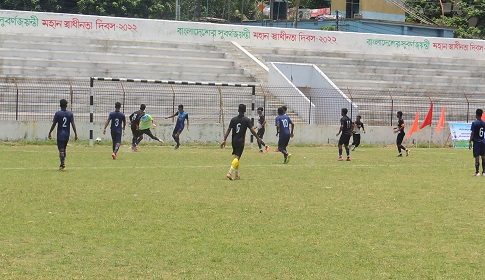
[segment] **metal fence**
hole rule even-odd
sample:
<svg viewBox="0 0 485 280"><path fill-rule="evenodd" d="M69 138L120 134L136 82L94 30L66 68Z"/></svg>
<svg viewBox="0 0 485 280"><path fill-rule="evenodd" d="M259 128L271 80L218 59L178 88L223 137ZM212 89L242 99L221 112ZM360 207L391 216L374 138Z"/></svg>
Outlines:
<svg viewBox="0 0 485 280"><path fill-rule="evenodd" d="M468 122L474 119L476 108L484 108L484 93L479 92L463 93L447 93L427 91L377 90L341 89L354 106L335 97L336 93L333 89L314 88L310 90L301 89L301 96L294 96L294 88L276 87L256 85L255 107L263 107L268 120L276 116L277 108L283 105L288 106L288 112L295 123L328 124L339 124L341 107L349 107L349 116L354 119L357 114L361 115L365 123L372 126L383 126L396 125L396 111L402 111L406 120L413 119L417 111L423 120L432 102L434 106L432 122L437 123L442 107L445 107L445 121ZM146 104L148 112L156 119L173 114L179 104L183 104L192 124L225 123L237 114L237 105L244 102L248 107L248 116L251 116L252 88L233 87L184 85L114 82L97 82L94 87L94 122L104 122L110 111L114 111L114 103L118 101L123 104L122 109L127 115L138 109L141 103ZM52 79L7 77L9 78L0 78L0 120L31 121L51 121L54 114L59 108L59 100L65 98L69 103L69 110L73 111L77 122L90 120L90 79ZM291 98L285 98L285 103L270 93L278 90L280 96L291 92ZM309 116L303 116L297 112L304 112ZM300 102L305 97L309 102Z"/></svg>

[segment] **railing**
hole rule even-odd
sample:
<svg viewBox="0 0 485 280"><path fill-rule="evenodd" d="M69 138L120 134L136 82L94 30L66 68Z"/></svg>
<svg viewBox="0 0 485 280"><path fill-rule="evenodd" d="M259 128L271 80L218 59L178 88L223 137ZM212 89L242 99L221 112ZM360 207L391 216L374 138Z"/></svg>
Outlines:
<svg viewBox="0 0 485 280"><path fill-rule="evenodd" d="M403 111L405 120L412 120L417 111L423 119L432 102L434 106L433 123L437 123L442 107L445 107L445 121L468 122L473 121L476 108L485 108L484 93L478 92L464 93L418 92L399 91L387 89L376 91L353 89L342 90L355 106L348 106L348 101L344 104L338 99L331 97L337 94L331 90L315 88L303 91L312 104L322 104L321 106L302 108L298 106L312 106L298 102L292 102L290 97L295 88L256 86L255 107L264 107L269 124L276 115L277 108L283 105L288 106L288 111L294 122L302 123L334 125L339 123L340 116L333 110L329 111L321 108L337 108L348 107L350 116L353 120L357 114L361 115L366 125L377 126L396 125L396 111ZM107 82L97 84L94 88L94 122L104 122L109 112L114 110L114 103L118 101L123 104L122 110L128 115L139 108L140 103L146 104L148 111L155 119L170 115L177 110L178 104L184 104L185 109L189 114L191 124L226 123L237 114L238 103L246 103L248 110L247 116L251 117L253 113L251 109L252 99L250 88L184 85L166 85L139 83ZM3 78L0 82L0 120L25 121L51 121L55 112L59 109L59 99L65 99L69 101L68 109L74 112L76 121L89 121L90 110L89 101L89 78L81 80L53 79ZM282 95L288 95L283 101L270 94L276 90ZM293 112L309 112L312 117L299 115ZM358 113L352 109L358 107Z"/></svg>

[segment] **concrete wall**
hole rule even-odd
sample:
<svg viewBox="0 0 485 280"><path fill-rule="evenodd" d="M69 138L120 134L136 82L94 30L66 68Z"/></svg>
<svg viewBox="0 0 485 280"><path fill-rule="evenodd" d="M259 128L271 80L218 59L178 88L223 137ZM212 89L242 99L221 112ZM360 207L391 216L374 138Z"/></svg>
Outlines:
<svg viewBox="0 0 485 280"><path fill-rule="evenodd" d="M416 24L394 22L390 22L371 20L374 18L382 18L382 20L391 20L391 19L382 14L376 14L369 12L365 12L363 16L364 19L347 19L339 20L339 30L347 32L378 33L377 34L387 33L386 34L415 36L453 38L454 29L445 27ZM298 28L305 29L319 30L323 27L336 26L336 20L325 20L319 21L312 20L308 21L298 21ZM240 24L254 26L265 26L285 28L293 28L293 22L279 21L266 21L264 22L245 22Z"/></svg>
<svg viewBox="0 0 485 280"><path fill-rule="evenodd" d="M404 55L423 57L440 57L467 58L479 60L485 60L485 42L481 40L389 35L327 31L300 29L285 29L270 27L261 27L204 23L106 17L96 16L29 12L0 10L0 24L1 32L21 35L38 34L63 36L79 38L82 45L82 39L97 38L108 40L122 40L166 42L185 42L207 44L220 41L234 41L243 46L254 46L272 48L293 48L298 49L364 53L369 54ZM20 38L18 44L23 44Z"/></svg>
<svg viewBox="0 0 485 280"><path fill-rule="evenodd" d="M398 15L402 17L404 17L405 13L404 11L395 5L388 1L384 0L361 0L359 1L360 7L360 13L363 14L363 12L367 12L383 14L389 14ZM382 19L380 18L375 18L378 19ZM396 18L393 19L396 20Z"/></svg>
<svg viewBox="0 0 485 280"><path fill-rule="evenodd" d="M376 14L387 14L395 17L391 19L396 21L396 16L400 16L404 17L405 12L401 9L395 5L385 0L359 0L359 13L362 14L365 12L372 12ZM345 15L346 9L346 4L349 0L331 0L331 6L332 12L337 11L341 11L341 14ZM382 19L384 18L375 17L374 19Z"/></svg>
<svg viewBox="0 0 485 280"><path fill-rule="evenodd" d="M292 108L302 119L305 122L313 124L326 124L331 123L333 116L340 116L340 109L344 107L355 113L353 115L358 115L358 108L319 68L312 64L294 63L271 63L270 66L268 85L273 86L295 87L290 96L287 89L283 95L278 88L270 88L269 92L287 104L292 104ZM298 88L307 88L307 94L311 94L312 100L310 101ZM322 91L322 89L332 89L328 91ZM332 102L328 102L331 98ZM310 102L312 107L309 106Z"/></svg>
<svg viewBox="0 0 485 280"><path fill-rule="evenodd" d="M50 122L30 122L0 121L0 138L4 141L23 141L46 140L51 124ZM336 144L339 138L334 135L338 132L339 125L320 125L297 124L295 127L295 136L289 144ZM181 136L181 142L209 143L213 143L222 141L223 135L223 129L227 129L227 123L224 128L218 124L209 124L207 125L191 125L189 131L185 130ZM362 134L362 144L381 144L386 145L395 143L396 136L393 132L391 127L366 127L366 134ZM413 134L410 139L405 141L405 143L420 142L427 142L430 140L434 143L441 144L448 141L449 132L448 127L444 127L438 134L431 133L431 129L427 127ZM173 126L171 125L161 124L153 129L153 133L167 143L174 143L171 137ZM274 121L268 118L268 125L264 138L267 143L277 143L276 130L273 125ZM85 122L76 124L80 140L89 140L89 123ZM105 141L110 141L109 128L106 135L101 134L105 123L95 123L94 138L100 137ZM131 141L131 130L127 127L122 140L127 142ZM248 131L246 143L249 143L249 137L250 133ZM53 133L54 139L56 130ZM336 119L337 124L340 119Z"/></svg>
<svg viewBox="0 0 485 280"><path fill-rule="evenodd" d="M364 10L359 13L362 14L362 18L369 19L383 20L396 21L400 21L405 22L405 16L404 14L400 15L392 14L382 12L378 12L372 11ZM381 32L376 32L379 33Z"/></svg>
<svg viewBox="0 0 485 280"><path fill-rule="evenodd" d="M296 83L301 78L300 76L302 73L295 70L295 77L293 77L290 69L293 64L275 63L270 63L268 77L269 93L271 94L286 104L291 104L293 109L302 119L305 122L314 124L315 122L314 114L310 111L314 111L315 106L298 88ZM310 69L310 65L306 64L306 67L303 67L303 64L300 64L299 71L301 71L307 75L311 75ZM283 87L286 88L284 92L280 89ZM295 68L297 67L295 63Z"/></svg>

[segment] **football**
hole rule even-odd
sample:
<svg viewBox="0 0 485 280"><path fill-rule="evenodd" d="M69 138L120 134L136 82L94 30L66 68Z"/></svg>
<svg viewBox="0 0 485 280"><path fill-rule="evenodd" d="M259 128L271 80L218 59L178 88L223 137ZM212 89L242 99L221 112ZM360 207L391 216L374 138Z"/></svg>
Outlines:
<svg viewBox="0 0 485 280"><path fill-rule="evenodd" d="M101 142L101 138L99 137L98 136L95 140L96 143L100 143Z"/></svg>

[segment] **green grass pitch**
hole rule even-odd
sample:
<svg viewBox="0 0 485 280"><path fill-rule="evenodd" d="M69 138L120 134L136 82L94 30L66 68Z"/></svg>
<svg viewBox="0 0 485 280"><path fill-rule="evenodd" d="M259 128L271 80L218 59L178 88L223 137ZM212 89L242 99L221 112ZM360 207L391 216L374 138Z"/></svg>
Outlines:
<svg viewBox="0 0 485 280"><path fill-rule="evenodd" d="M0 279L481 279L485 278L485 177L473 177L474 167L471 151L447 148L414 148L409 157L398 158L395 147L359 147L352 155L352 162L338 162L336 146L306 147L288 147L293 156L290 164L284 165L282 155L271 148L269 153L258 154L256 149L246 148L240 162L241 180L229 181L224 177L232 160L230 142L224 150L214 146L187 145L175 151L169 146L143 145L138 153L133 152L124 144L116 161L111 159L111 147L106 143L89 147L84 143L71 141L67 151L66 172L60 172L56 145L47 144L37 145L0 143Z"/></svg>

